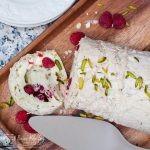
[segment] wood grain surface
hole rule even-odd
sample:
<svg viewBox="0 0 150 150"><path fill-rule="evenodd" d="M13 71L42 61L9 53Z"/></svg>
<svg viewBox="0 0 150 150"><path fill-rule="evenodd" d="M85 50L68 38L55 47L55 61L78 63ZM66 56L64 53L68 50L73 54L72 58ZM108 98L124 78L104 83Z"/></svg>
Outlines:
<svg viewBox="0 0 150 150"><path fill-rule="evenodd" d="M94 39L99 39L112 42L117 44L122 45L128 46L140 50L150 50L150 0L125 0L127 1L118 0L112 1L114 0L79 0L65 15L60 18L42 34L32 43L28 46L11 61L2 69L0 71L0 102L9 100L10 94L7 81L10 67L22 56L28 53L32 53L37 50L56 49L64 64L68 74L69 75L74 53L75 47L69 42L69 37L72 32L77 31L76 26L77 22L82 24L80 31L85 32L86 35ZM0 126L4 131L8 133L10 138L14 136L17 137L13 140L17 147L22 150L25 149L34 149L41 150L39 149L59 150L61 149L51 142L44 138L38 134L30 134L23 130L21 126L16 124L15 119L15 115L18 110L21 110L21 108L15 104L14 106L4 110L0 110ZM121 30L117 30L113 28L109 29L105 29L96 24L87 29L85 26L86 21L89 20L98 19L100 15L103 11L107 10L113 13L121 13L126 10L129 5L133 5L137 7L137 10L131 11L126 17L129 26ZM150 135L119 125L114 124L118 128L128 141L138 146L150 149ZM74 111L72 110L68 111L64 111L65 114L70 114ZM73 52L66 55L65 53L66 50L70 50ZM102 3L105 6L100 7L96 4Z"/></svg>

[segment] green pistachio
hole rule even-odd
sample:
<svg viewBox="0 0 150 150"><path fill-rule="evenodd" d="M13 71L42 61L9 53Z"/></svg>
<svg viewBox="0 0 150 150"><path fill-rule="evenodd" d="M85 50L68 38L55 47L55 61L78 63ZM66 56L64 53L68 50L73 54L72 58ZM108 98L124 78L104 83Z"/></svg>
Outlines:
<svg viewBox="0 0 150 150"><path fill-rule="evenodd" d="M83 75L86 75L86 72L82 72L79 74Z"/></svg>
<svg viewBox="0 0 150 150"><path fill-rule="evenodd" d="M12 96L11 96L9 101L8 104L9 106L13 106L15 102Z"/></svg>
<svg viewBox="0 0 150 150"><path fill-rule="evenodd" d="M82 113L80 113L79 116L85 118L87 117L87 115Z"/></svg>
<svg viewBox="0 0 150 150"><path fill-rule="evenodd" d="M145 85L145 87L144 91L147 97L150 98L150 92L148 92L148 85Z"/></svg>
<svg viewBox="0 0 150 150"><path fill-rule="evenodd" d="M135 88L139 87L137 88L141 89L142 88L143 82L143 78L142 77L138 77L135 82Z"/></svg>
<svg viewBox="0 0 150 150"><path fill-rule="evenodd" d="M136 77L132 72L128 71L127 70L127 74L125 78L130 77L134 79L136 79Z"/></svg>
<svg viewBox="0 0 150 150"><path fill-rule="evenodd" d="M0 109L5 109L9 107L8 103L6 102L1 102L0 105Z"/></svg>
<svg viewBox="0 0 150 150"><path fill-rule="evenodd" d="M26 83L28 83L28 78L26 73L24 77Z"/></svg>
<svg viewBox="0 0 150 150"><path fill-rule="evenodd" d="M105 91L105 96L108 96L108 92L109 88L106 88Z"/></svg>
<svg viewBox="0 0 150 150"><path fill-rule="evenodd" d="M62 70L62 66L59 60L56 59L55 62L56 65L60 71Z"/></svg>
<svg viewBox="0 0 150 150"><path fill-rule="evenodd" d="M96 79L95 82L100 83L102 82L98 79Z"/></svg>
<svg viewBox="0 0 150 150"><path fill-rule="evenodd" d="M127 10L123 12L122 15L125 16L130 12Z"/></svg>
<svg viewBox="0 0 150 150"><path fill-rule="evenodd" d="M128 75L126 75L125 78L126 79L130 76Z"/></svg>
<svg viewBox="0 0 150 150"><path fill-rule="evenodd" d="M138 8L136 6L130 5L128 7L129 10L136 10Z"/></svg>
<svg viewBox="0 0 150 150"><path fill-rule="evenodd" d="M98 63L102 63L106 61L107 57L103 57L99 59L98 58Z"/></svg>
<svg viewBox="0 0 150 150"><path fill-rule="evenodd" d="M94 90L97 91L98 91L98 85L96 84L94 84Z"/></svg>
<svg viewBox="0 0 150 150"><path fill-rule="evenodd" d="M101 83L103 88L105 88L105 83L104 78L100 78Z"/></svg>
<svg viewBox="0 0 150 150"><path fill-rule="evenodd" d="M87 59L83 59L82 62L81 67L81 71L84 72L85 66L87 62Z"/></svg>
<svg viewBox="0 0 150 150"><path fill-rule="evenodd" d="M96 80L96 75L93 75L92 79L92 83L94 83Z"/></svg>
<svg viewBox="0 0 150 150"><path fill-rule="evenodd" d="M109 79L107 77L106 80L109 85L109 87L113 88L112 87L112 85Z"/></svg>
<svg viewBox="0 0 150 150"><path fill-rule="evenodd" d="M104 120L104 118L100 116L96 116L95 118L94 116L94 119L99 120Z"/></svg>
<svg viewBox="0 0 150 150"><path fill-rule="evenodd" d="M62 79L57 79L57 80L60 84L64 84L64 81L60 80Z"/></svg>
<svg viewBox="0 0 150 150"><path fill-rule="evenodd" d="M90 67L91 68L93 68L93 65L89 57L87 60Z"/></svg>
<svg viewBox="0 0 150 150"><path fill-rule="evenodd" d="M111 76L115 76L115 73L113 72L112 71Z"/></svg>
<svg viewBox="0 0 150 150"><path fill-rule="evenodd" d="M108 72L108 67L104 68L103 66L102 68L103 72L107 74Z"/></svg>
<svg viewBox="0 0 150 150"><path fill-rule="evenodd" d="M82 77L80 77L79 80L79 88L80 90L83 89L84 83L84 81Z"/></svg>

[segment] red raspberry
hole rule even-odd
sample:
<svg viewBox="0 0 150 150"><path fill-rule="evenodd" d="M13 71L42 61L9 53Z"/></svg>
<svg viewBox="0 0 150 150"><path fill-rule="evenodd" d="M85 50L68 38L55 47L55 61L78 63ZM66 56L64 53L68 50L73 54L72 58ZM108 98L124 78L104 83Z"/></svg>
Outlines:
<svg viewBox="0 0 150 150"><path fill-rule="evenodd" d="M29 61L29 62L27 63L32 64L34 63Z"/></svg>
<svg viewBox="0 0 150 150"><path fill-rule="evenodd" d="M112 14L108 11L104 11L106 12L103 12L99 19L99 23L102 27L107 28L111 28L113 23L113 21Z"/></svg>
<svg viewBox="0 0 150 150"><path fill-rule="evenodd" d="M23 124L23 127L27 132L32 133L38 133L28 124L30 123L27 123Z"/></svg>
<svg viewBox="0 0 150 150"><path fill-rule="evenodd" d="M44 101L46 100L46 96L45 95L40 93L36 93L35 96L35 98L36 96L39 100Z"/></svg>
<svg viewBox="0 0 150 150"><path fill-rule="evenodd" d="M51 91L47 90L46 89L45 94L47 98L47 99L52 98L53 95Z"/></svg>
<svg viewBox="0 0 150 150"><path fill-rule="evenodd" d="M55 62L51 59L48 57L44 57L42 61L43 66L46 68L51 68L55 66Z"/></svg>
<svg viewBox="0 0 150 150"><path fill-rule="evenodd" d="M38 53L39 58L40 57L43 57L43 54L42 53Z"/></svg>
<svg viewBox="0 0 150 150"><path fill-rule="evenodd" d="M19 111L16 115L16 122L19 124L23 124L27 122L29 118L29 114L27 114L27 112L23 110L21 111Z"/></svg>
<svg viewBox="0 0 150 150"><path fill-rule="evenodd" d="M68 81L67 90L69 90L72 80L72 79L71 77Z"/></svg>
<svg viewBox="0 0 150 150"><path fill-rule="evenodd" d="M81 40L81 38L85 37L85 34L82 32L75 32L70 35L70 40L73 45L77 46L78 45L80 40Z"/></svg>
<svg viewBox="0 0 150 150"><path fill-rule="evenodd" d="M24 90L27 94L32 95L30 94L34 94L34 90L32 85L30 84L24 86Z"/></svg>
<svg viewBox="0 0 150 150"><path fill-rule="evenodd" d="M113 22L114 28L119 29L121 29L125 27L126 25L126 21L122 14L117 13L113 15Z"/></svg>

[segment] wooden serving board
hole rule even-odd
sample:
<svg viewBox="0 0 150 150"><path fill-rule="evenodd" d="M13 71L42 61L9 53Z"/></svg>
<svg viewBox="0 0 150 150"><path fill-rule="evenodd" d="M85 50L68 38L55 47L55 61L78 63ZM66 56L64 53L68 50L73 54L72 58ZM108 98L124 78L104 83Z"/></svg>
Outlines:
<svg viewBox="0 0 150 150"><path fill-rule="evenodd" d="M9 70L12 65L23 56L28 53L32 53L37 50L56 49L64 64L68 74L69 75L74 53L75 47L70 43L69 38L70 34L76 30L76 24L81 22L82 26L80 30L90 37L94 39L99 39L113 42L120 45L124 45L140 50L150 50L150 0L124 0L126 1L118 0L82 0L78 0L73 7L60 18L43 33L34 41L21 52L0 71L0 102L8 100L10 96L7 79L9 74ZM0 111L0 126L8 135L13 141L19 149L23 150L24 149L45 149L43 150L50 149L48 150L61 149L55 145L38 134L30 134L23 130L23 128L15 122L15 115L21 108L15 104L15 105L9 108ZM87 20L98 19L101 13L107 10L113 13L122 12L126 10L129 5L133 5L137 7L137 10L130 12L126 17L128 22L130 26L125 28L121 30L112 29L105 29L101 27L97 24L93 25L89 28L85 28L85 24ZM125 127L118 125L116 125L120 130L127 140L132 143L139 146L150 149L150 135ZM66 55L65 53L66 50L70 50L73 52ZM97 6L100 2L104 5L103 7Z"/></svg>

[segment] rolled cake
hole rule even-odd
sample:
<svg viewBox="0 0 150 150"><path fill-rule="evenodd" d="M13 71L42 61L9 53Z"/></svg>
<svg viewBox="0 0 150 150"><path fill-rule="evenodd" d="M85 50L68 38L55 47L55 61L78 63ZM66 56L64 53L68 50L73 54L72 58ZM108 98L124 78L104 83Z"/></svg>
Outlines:
<svg viewBox="0 0 150 150"><path fill-rule="evenodd" d="M17 62L13 66L10 71L9 80L8 80L10 92L16 103L25 110L30 113L39 115L50 114L62 106L64 97L63 98L64 93L63 92L66 87L64 85L67 78L66 72L60 58L54 50L46 50L48 51L41 52L37 51L36 53L32 54L28 54L23 57Z"/></svg>
<svg viewBox="0 0 150 150"><path fill-rule="evenodd" d="M81 39L80 44L79 50L75 52L74 61L70 77L69 89L66 97L65 104L65 108L73 108L83 110L87 112L92 113L95 115L104 117L104 118L122 125L144 131L150 133L150 53L135 50L125 47L116 46L116 45L99 40L97 41L84 37L86 38Z"/></svg>

